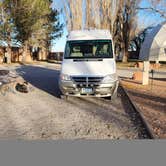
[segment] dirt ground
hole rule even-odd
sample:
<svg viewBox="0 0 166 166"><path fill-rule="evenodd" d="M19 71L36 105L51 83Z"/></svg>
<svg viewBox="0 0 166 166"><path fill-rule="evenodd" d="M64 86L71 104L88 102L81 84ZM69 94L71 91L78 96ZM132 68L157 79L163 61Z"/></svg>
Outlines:
<svg viewBox="0 0 166 166"><path fill-rule="evenodd" d="M0 139L15 139L38 140L42 139L46 140L55 139L138 139L139 137L137 128L131 121L127 113L125 112L123 104L120 97L118 99L115 103L112 103L108 100L97 98L77 98L71 97L66 101L59 98L58 80L59 72L59 68L54 64L42 64L38 65L25 65L12 68L27 81L29 82L29 93L26 94L15 91L9 87L7 93L0 93Z"/></svg>
<svg viewBox="0 0 166 166"><path fill-rule="evenodd" d="M145 118L151 127L157 138L166 138L166 81L165 79L155 80L150 80L150 84L148 86L144 86L129 79L124 79L123 78L122 83L126 89L127 89L130 96L135 103L140 109L140 110L143 114Z"/></svg>

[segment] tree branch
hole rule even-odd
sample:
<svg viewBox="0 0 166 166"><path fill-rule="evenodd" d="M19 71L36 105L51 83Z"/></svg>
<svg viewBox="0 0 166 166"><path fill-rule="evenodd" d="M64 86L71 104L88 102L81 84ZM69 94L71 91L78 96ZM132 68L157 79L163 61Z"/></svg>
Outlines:
<svg viewBox="0 0 166 166"><path fill-rule="evenodd" d="M164 12L152 7L148 7L142 8L144 7L140 7L136 9L139 10L147 10L158 13L159 15L160 13L160 16L166 19L166 12Z"/></svg>

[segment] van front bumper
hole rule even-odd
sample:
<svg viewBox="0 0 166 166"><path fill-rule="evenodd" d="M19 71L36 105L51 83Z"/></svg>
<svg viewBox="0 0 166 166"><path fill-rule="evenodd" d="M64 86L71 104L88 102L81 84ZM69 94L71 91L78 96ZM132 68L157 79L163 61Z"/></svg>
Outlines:
<svg viewBox="0 0 166 166"><path fill-rule="evenodd" d="M61 92L65 95L70 96L85 97L89 96L90 97L108 97L113 95L117 89L118 87L119 82L117 79L116 81L109 83L100 83L99 86L95 87L96 86L92 87L81 87L77 85L71 81L59 81L59 85ZM92 88L92 93L82 93L82 88Z"/></svg>

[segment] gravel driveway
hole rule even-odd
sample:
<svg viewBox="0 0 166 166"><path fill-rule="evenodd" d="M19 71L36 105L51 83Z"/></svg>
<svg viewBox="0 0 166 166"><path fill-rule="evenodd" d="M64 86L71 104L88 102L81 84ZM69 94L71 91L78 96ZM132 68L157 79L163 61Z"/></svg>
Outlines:
<svg viewBox="0 0 166 166"><path fill-rule="evenodd" d="M129 116L125 113L120 96L115 103L111 103L109 100L97 98L77 98L71 97L66 101L59 98L60 93L58 86L59 65L51 64L45 65L33 65L21 66L15 69L26 81L30 82L31 86L30 92L27 94L16 92L8 92L4 95L0 94L0 139L29 139L27 140L35 139L134 139L138 138L138 133L137 129L130 120Z"/></svg>

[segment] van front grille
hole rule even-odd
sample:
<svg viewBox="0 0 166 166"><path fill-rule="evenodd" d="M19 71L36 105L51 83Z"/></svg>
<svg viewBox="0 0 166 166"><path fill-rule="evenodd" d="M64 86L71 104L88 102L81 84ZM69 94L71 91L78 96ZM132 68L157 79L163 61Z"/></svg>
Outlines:
<svg viewBox="0 0 166 166"><path fill-rule="evenodd" d="M102 81L103 77L77 77L73 76L72 78L75 83L78 87L90 87L99 86L101 81Z"/></svg>

